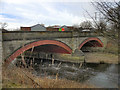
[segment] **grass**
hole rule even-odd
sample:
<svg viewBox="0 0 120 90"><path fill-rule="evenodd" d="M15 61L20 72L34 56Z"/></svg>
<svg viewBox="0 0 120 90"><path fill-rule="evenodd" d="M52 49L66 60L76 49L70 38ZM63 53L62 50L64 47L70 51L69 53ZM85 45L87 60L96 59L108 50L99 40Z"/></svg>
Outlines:
<svg viewBox="0 0 120 90"><path fill-rule="evenodd" d="M2 81L2 87L5 88L93 88L94 86L82 83L83 84L74 81L63 79L58 79L59 75L55 78L57 79L50 79L46 77L42 78L41 77L37 77L32 74L30 69L20 68L16 67L12 68L4 68L3 66L3 71L2 76L3 74Z"/></svg>
<svg viewBox="0 0 120 90"><path fill-rule="evenodd" d="M108 39L107 45L106 46L104 50L100 49L102 50L99 49L99 50L95 52L85 53L85 60L88 62L90 62L93 63L91 62L96 63L103 63L118 64L119 63L118 60L119 62L118 57L118 43L114 41Z"/></svg>
<svg viewBox="0 0 120 90"><path fill-rule="evenodd" d="M114 54L118 55L118 51L119 51L118 47L118 43L111 40L108 40L106 47L104 51L105 52Z"/></svg>
<svg viewBox="0 0 120 90"><path fill-rule="evenodd" d="M92 53L87 53L85 54L86 60L86 62L101 63L107 63L114 64L118 64L118 55L113 54L109 53L98 52L94 52Z"/></svg>
<svg viewBox="0 0 120 90"><path fill-rule="evenodd" d="M77 63L85 61L84 60L84 56L81 56L77 57L79 56L74 56L70 54L60 54L56 56L62 60L72 62L77 62Z"/></svg>

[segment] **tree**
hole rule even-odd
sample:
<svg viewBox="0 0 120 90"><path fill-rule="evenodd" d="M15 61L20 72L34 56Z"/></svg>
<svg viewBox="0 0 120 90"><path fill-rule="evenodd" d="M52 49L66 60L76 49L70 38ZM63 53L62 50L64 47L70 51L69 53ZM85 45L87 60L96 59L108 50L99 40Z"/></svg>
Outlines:
<svg viewBox="0 0 120 90"><path fill-rule="evenodd" d="M88 28L92 28L92 23L89 21L84 21L80 23L80 27L90 29Z"/></svg>
<svg viewBox="0 0 120 90"><path fill-rule="evenodd" d="M114 23L118 25L119 25L120 21L119 18L120 20L120 2L97 2L94 4L93 2L93 4L96 8L98 10L102 13L106 20Z"/></svg>
<svg viewBox="0 0 120 90"><path fill-rule="evenodd" d="M9 24L0 22L0 29L5 29L8 25Z"/></svg>
<svg viewBox="0 0 120 90"><path fill-rule="evenodd" d="M109 24L111 24L112 27L109 27L109 29L112 28L112 32L114 32L115 36L114 34L114 38L113 36L111 37L110 35L110 38L115 40L118 39L118 31L120 28L120 2L96 2L92 3L97 10L102 14L106 23L106 25ZM95 23L99 28L101 31L101 26L105 27L104 26L104 24L102 23L96 23L98 22L94 20ZM108 31L107 33L109 33Z"/></svg>
<svg viewBox="0 0 120 90"><path fill-rule="evenodd" d="M105 33L103 32L107 31L107 25L105 21L103 20L101 20L97 22L97 26L95 23L94 28L100 33Z"/></svg>

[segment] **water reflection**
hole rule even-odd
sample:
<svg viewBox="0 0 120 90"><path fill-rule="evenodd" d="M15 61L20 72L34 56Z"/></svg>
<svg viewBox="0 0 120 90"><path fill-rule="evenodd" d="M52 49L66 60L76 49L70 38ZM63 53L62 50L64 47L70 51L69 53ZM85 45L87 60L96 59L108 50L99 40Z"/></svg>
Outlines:
<svg viewBox="0 0 120 90"><path fill-rule="evenodd" d="M98 72L95 76L91 76L91 77L88 81L98 87L103 87L103 88L107 87L110 88L114 88L118 87L118 65L110 65L109 68L108 66L104 72Z"/></svg>

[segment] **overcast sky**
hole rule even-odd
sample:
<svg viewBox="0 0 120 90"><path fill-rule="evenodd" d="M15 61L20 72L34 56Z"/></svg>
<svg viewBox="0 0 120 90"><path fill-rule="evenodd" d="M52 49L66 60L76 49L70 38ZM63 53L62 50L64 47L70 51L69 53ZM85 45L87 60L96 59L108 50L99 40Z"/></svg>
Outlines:
<svg viewBox="0 0 120 90"><path fill-rule="evenodd" d="M90 1L88 3L87 0L83 0L85 1L83 2L79 0L71 0L71 2L68 0L49 0L2 0L0 4L0 22L4 22L8 23L8 27L6 28L20 28L20 26L32 26L36 24L41 23L45 24L45 26L54 25L69 25L80 24L80 22L91 19L88 15L85 10L86 10L93 16L94 16L95 10Z"/></svg>

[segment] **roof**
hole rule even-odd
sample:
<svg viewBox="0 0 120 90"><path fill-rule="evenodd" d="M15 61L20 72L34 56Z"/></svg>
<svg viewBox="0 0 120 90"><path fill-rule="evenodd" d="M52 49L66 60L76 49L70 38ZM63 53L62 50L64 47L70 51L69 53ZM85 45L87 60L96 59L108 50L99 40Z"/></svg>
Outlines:
<svg viewBox="0 0 120 90"><path fill-rule="evenodd" d="M37 26L41 26L43 27L45 26L41 24L37 24L30 27L32 28Z"/></svg>
<svg viewBox="0 0 120 90"><path fill-rule="evenodd" d="M54 28L60 28L60 26L58 25L55 25L50 27Z"/></svg>
<svg viewBox="0 0 120 90"><path fill-rule="evenodd" d="M2 32L7 32L7 30L6 29L2 29Z"/></svg>
<svg viewBox="0 0 120 90"><path fill-rule="evenodd" d="M85 32L90 32L92 30L87 29L85 29L81 31Z"/></svg>
<svg viewBox="0 0 120 90"><path fill-rule="evenodd" d="M68 26L64 25L59 28L61 28L65 27L66 29L67 27Z"/></svg>

